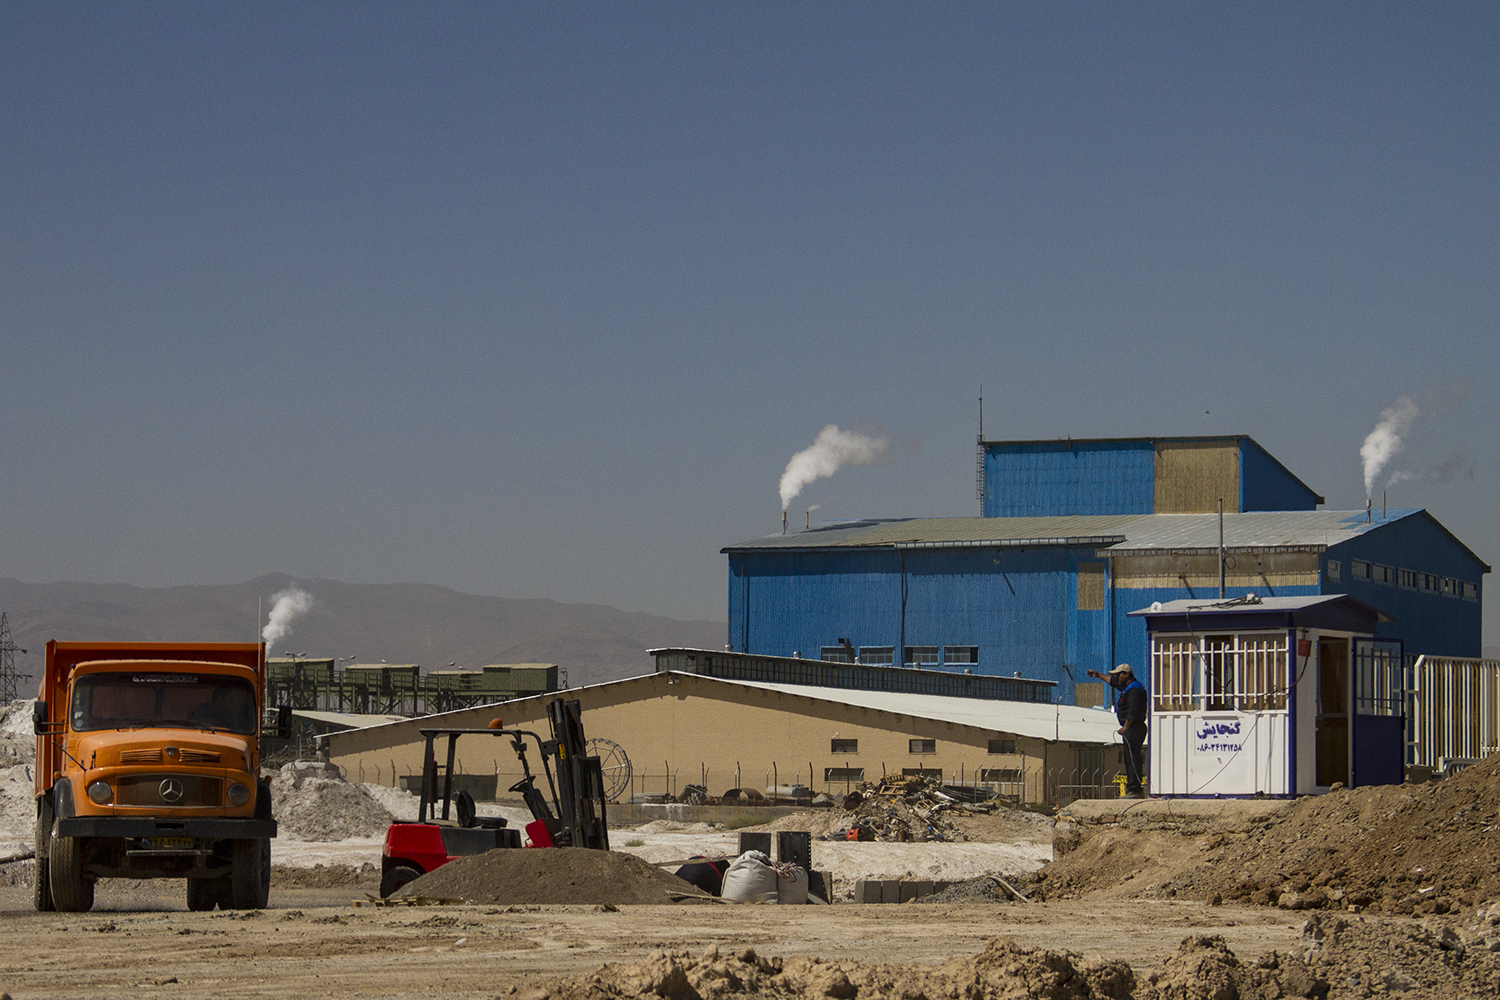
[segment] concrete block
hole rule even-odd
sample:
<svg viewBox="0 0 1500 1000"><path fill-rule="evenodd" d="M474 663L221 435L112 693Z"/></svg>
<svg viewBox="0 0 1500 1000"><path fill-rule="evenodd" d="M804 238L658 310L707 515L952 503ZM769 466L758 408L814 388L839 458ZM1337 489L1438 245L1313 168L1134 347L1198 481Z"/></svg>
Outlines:
<svg viewBox="0 0 1500 1000"><path fill-rule="evenodd" d="M917 898L917 894L919 883L915 881L903 881L899 883L899 902L904 903L909 902Z"/></svg>
<svg viewBox="0 0 1500 1000"><path fill-rule="evenodd" d="M900 880L885 880L881 882L881 903L897 903L901 902L900 895L902 884Z"/></svg>
<svg viewBox="0 0 1500 1000"><path fill-rule="evenodd" d="M915 887L913 898L918 899L927 896L932 895L935 890L933 881L927 880L922 880L914 883Z"/></svg>

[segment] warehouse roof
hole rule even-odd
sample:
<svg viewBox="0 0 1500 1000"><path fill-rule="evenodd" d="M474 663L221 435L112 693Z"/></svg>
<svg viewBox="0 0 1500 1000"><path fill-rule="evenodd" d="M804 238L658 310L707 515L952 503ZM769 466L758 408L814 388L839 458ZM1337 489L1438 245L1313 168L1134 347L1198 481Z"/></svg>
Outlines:
<svg viewBox="0 0 1500 1000"><path fill-rule="evenodd" d="M798 685L704 678L699 675L688 675L717 684L727 684L935 721L961 724L985 730L1037 738L1090 743L1111 743L1120 725L1112 711L1051 704L813 687Z"/></svg>
<svg viewBox="0 0 1500 1000"><path fill-rule="evenodd" d="M1143 555L1216 553L1219 545L1219 514L1088 515L1028 517L918 518L840 522L783 535L779 534L727 547L722 552L779 550L784 551L860 548L930 548L943 549L1060 546L1097 548L1102 557ZM1427 518L1489 571L1489 567L1424 509L1412 508L1368 514L1364 511L1261 511L1223 514L1225 545L1229 551L1320 551L1406 518L1421 516Z"/></svg>
<svg viewBox="0 0 1500 1000"><path fill-rule="evenodd" d="M374 725L360 731L383 730L388 746L413 740L420 729L438 727L478 712L502 713L503 706L525 701L575 696L579 690L641 686L643 700L661 697L656 685L667 680L669 675L709 686L723 685L925 719L1034 738L1103 744L1111 742L1119 725L1112 712L1064 705L832 688L738 680L729 680L673 671L616 680L564 691L517 698L497 703ZM352 733L347 731L320 737L334 747Z"/></svg>

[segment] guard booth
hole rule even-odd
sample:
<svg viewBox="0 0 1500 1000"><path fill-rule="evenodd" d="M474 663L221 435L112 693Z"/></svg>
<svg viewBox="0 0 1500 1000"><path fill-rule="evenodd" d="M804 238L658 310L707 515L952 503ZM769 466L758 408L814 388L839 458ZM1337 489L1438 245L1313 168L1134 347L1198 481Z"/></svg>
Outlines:
<svg viewBox="0 0 1500 1000"><path fill-rule="evenodd" d="M1146 680L1150 696L1149 787L1156 796L1288 796L1326 792L1336 782L1347 787L1399 783L1404 779L1405 656L1400 641L1375 639L1376 626L1394 618L1346 595L1263 597L1250 596L1226 600L1176 600L1129 613L1146 621L1151 656Z"/></svg>

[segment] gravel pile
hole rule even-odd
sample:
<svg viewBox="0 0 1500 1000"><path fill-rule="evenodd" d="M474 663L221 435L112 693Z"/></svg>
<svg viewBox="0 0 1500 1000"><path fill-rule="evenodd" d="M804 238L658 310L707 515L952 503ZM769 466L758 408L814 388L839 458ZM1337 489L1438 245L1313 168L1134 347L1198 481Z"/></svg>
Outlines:
<svg viewBox="0 0 1500 1000"><path fill-rule="evenodd" d="M630 854L579 848L550 848L546 849L503 849L454 860L406 885L394 895L401 897L425 896L483 904L664 904L676 902L672 896L697 895L697 890L683 880Z"/></svg>
<svg viewBox="0 0 1500 1000"><path fill-rule="evenodd" d="M272 778L271 783L275 814L279 824L279 836L287 839L324 842L383 835L392 820L391 814L362 789L332 772L281 771Z"/></svg>

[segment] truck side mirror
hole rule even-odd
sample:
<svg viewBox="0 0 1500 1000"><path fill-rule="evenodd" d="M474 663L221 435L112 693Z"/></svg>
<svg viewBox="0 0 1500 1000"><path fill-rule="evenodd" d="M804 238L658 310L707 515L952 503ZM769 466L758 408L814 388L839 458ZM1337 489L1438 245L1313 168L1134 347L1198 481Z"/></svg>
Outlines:
<svg viewBox="0 0 1500 1000"><path fill-rule="evenodd" d="M33 704L33 720L34 734L39 735L43 735L50 720L48 714L47 703L39 699Z"/></svg>
<svg viewBox="0 0 1500 1000"><path fill-rule="evenodd" d="M292 706L282 706L278 708L277 715L276 735L279 739L286 740L291 739L292 717Z"/></svg>

